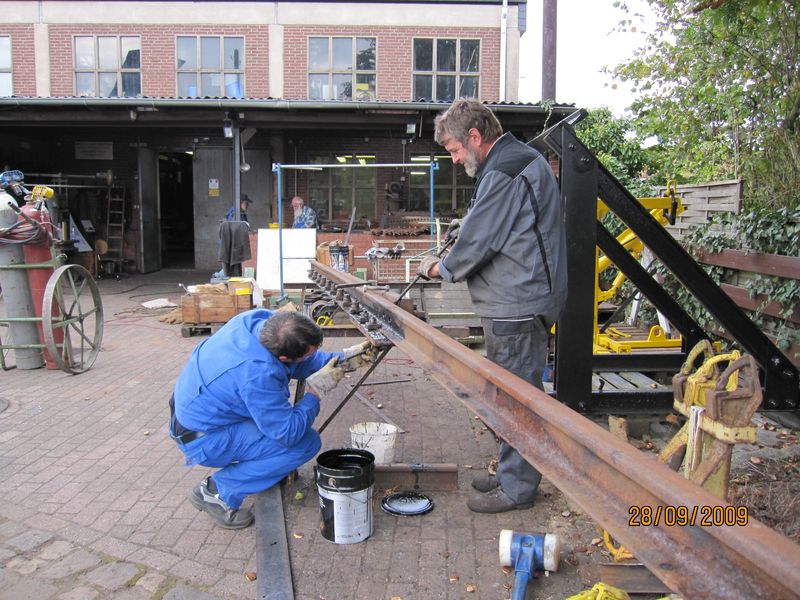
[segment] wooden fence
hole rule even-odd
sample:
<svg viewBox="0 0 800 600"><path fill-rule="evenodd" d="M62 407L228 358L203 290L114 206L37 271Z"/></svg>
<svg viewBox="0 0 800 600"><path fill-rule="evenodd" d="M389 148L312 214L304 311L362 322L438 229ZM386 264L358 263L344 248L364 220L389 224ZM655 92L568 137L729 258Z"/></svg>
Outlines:
<svg viewBox="0 0 800 600"><path fill-rule="evenodd" d="M708 183L679 185L676 189L685 209L683 213L677 217L675 225L666 228L677 239L681 239L692 225L706 223L716 212L733 212L737 214L741 211L743 186L741 179ZM665 194L665 188L659 188L659 194Z"/></svg>
<svg viewBox="0 0 800 600"><path fill-rule="evenodd" d="M701 264L720 266L738 271L730 283L722 283L721 287L736 304L747 312L755 311L779 319L786 319L785 327L796 331L800 326L800 307L796 307L788 317L783 316L784 306L762 295L751 297L747 289L742 286L749 274L755 273L800 280L800 257L778 255L727 249L720 252L709 253L696 248L692 251ZM792 342L783 352L795 365L800 366L800 345ZM775 342L777 337L768 332L764 332Z"/></svg>

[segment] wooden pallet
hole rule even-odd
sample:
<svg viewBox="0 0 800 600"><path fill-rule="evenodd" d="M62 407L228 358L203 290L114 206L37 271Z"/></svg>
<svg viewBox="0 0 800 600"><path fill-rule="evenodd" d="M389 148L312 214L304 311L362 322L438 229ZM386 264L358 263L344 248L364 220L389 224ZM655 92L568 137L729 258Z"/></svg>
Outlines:
<svg viewBox="0 0 800 600"><path fill-rule="evenodd" d="M181 327L181 333L182 337L191 337L195 335L203 335L208 334L210 335L215 333L226 323L183 323Z"/></svg>

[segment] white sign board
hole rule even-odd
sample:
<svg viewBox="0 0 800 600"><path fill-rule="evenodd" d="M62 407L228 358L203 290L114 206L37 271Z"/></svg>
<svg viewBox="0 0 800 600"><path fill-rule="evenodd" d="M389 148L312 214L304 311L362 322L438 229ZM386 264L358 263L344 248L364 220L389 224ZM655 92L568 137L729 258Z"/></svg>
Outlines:
<svg viewBox="0 0 800 600"><path fill-rule="evenodd" d="M288 284L310 283L308 276L310 261L315 258L316 250L316 229L282 229L283 261L283 277L284 287ZM257 282L263 290L280 290L279 247L279 229L258 229L257 263Z"/></svg>

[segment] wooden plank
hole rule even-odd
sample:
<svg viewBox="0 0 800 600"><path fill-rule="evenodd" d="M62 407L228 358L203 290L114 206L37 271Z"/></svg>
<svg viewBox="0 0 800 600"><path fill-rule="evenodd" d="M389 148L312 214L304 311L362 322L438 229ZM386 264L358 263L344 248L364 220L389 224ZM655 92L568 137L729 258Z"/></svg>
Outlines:
<svg viewBox="0 0 800 600"><path fill-rule="evenodd" d="M668 387L660 384L654 380L639 372L620 372L619 375L629 381L638 388L643 389L668 389Z"/></svg>
<svg viewBox="0 0 800 600"><path fill-rule="evenodd" d="M635 389L635 386L633 384L617 374L612 372L600 372L599 374L611 387L624 390L627 389Z"/></svg>
<svg viewBox="0 0 800 600"><path fill-rule="evenodd" d="M747 290L743 288L729 284L723 283L720 287L729 296L734 300L739 307L747 310L760 312L775 317L783 319L785 318L796 323L800 323L800 306L796 307L792 313L787 317L782 316L783 310L783 306L779 303L775 301L770 302L766 296L760 294L753 298L751 298Z"/></svg>
<svg viewBox="0 0 800 600"><path fill-rule="evenodd" d="M695 248L694 253L697 257L698 262L705 264L713 265L792 279L800 279L800 257L788 256L726 249L720 252L711 253L699 248Z"/></svg>
<svg viewBox="0 0 800 600"><path fill-rule="evenodd" d="M294 600L290 560L280 484L276 484L267 490L256 495L254 504L255 514L256 540L257 600Z"/></svg>

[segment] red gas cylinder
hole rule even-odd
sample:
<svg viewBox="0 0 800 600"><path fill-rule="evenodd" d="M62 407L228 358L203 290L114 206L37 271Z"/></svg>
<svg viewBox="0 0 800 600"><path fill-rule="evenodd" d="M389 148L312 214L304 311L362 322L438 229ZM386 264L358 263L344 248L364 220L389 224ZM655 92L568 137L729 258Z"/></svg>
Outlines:
<svg viewBox="0 0 800 600"><path fill-rule="evenodd" d="M42 224L41 231L29 242L22 245L26 265L48 263L47 266L27 269L29 284L34 307L37 317L41 318L44 294L48 282L53 272L53 267L51 247L53 243L52 228L49 213L43 201L27 201L21 210L28 218ZM48 369L58 369L57 365L45 347L44 352L45 363ZM55 341L57 345L63 343L63 328L54 330ZM60 316L60 310L54 300L51 310L52 317ZM43 324L39 321L38 326L40 341L44 344Z"/></svg>

